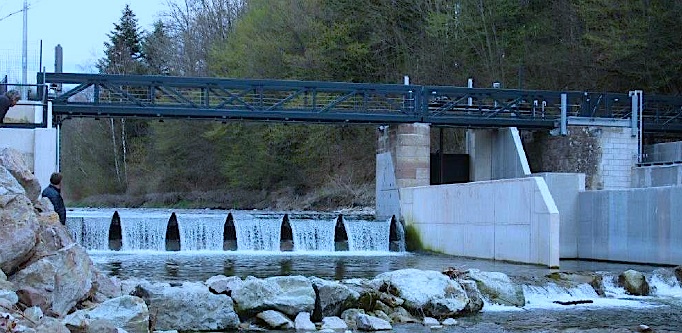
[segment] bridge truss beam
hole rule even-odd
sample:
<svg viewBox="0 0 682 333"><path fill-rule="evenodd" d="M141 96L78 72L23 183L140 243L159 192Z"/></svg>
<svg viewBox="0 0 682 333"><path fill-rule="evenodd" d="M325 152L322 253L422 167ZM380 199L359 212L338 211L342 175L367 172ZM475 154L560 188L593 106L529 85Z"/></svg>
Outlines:
<svg viewBox="0 0 682 333"><path fill-rule="evenodd" d="M627 94L525 90L384 84L375 84L278 80L257 80L160 76L50 73L38 73L38 81L54 87L65 87L64 92L52 97L53 111L59 121L71 117L123 117L231 120L384 124L423 122L438 126L475 127L507 127L549 129L558 127L561 116L561 94L567 95L567 117L626 119L631 117L631 102ZM649 132L682 132L682 97L648 95L644 94L643 128Z"/></svg>

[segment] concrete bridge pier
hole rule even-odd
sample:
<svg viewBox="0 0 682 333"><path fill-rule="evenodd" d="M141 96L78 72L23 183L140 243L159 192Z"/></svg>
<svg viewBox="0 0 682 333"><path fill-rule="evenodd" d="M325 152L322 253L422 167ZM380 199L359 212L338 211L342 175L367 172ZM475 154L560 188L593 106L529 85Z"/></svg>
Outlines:
<svg viewBox="0 0 682 333"><path fill-rule="evenodd" d="M430 124L415 123L379 127L376 163L376 214L378 219L384 219L394 216L399 220L401 216L400 207L399 189L409 187L430 186Z"/></svg>

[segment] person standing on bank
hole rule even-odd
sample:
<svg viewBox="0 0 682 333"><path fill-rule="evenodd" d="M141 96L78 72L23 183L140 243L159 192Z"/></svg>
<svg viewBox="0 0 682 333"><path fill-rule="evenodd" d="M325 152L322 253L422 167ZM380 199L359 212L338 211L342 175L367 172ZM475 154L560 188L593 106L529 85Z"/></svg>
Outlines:
<svg viewBox="0 0 682 333"><path fill-rule="evenodd" d="M42 191L42 196L46 197L50 200L53 205L55 211L59 216L61 224L65 225L66 221L66 211L62 196L61 195L61 185L62 177L61 173L56 172L51 175L50 180L50 185Z"/></svg>
<svg viewBox="0 0 682 333"><path fill-rule="evenodd" d="M8 111L10 107L15 106L20 98L19 92L15 90L11 90L0 96L0 124L4 123L4 118Z"/></svg>

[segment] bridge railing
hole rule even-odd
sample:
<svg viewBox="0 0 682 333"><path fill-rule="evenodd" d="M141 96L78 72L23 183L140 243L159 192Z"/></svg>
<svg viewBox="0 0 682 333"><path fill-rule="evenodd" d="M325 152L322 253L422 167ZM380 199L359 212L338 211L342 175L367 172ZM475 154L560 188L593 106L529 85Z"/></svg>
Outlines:
<svg viewBox="0 0 682 333"><path fill-rule="evenodd" d="M559 128L562 115L569 117L627 119L632 117L632 101L628 94L603 92L554 91L407 85L275 80L257 80L155 76L53 73L38 73L39 83L69 87L53 98L53 109L56 117L115 117L186 118L228 120L232 119L315 122L344 122L382 124L424 122L439 126L491 127L512 126L523 128ZM643 129L647 131L667 131L682 132L682 97L648 95L644 93Z"/></svg>
<svg viewBox="0 0 682 333"><path fill-rule="evenodd" d="M20 93L21 98L14 107L10 108L5 116L2 127L9 128L34 128L47 127L48 123L47 105L46 86L41 84L15 84L4 82L0 82L0 94L4 94L8 91L12 90L16 90Z"/></svg>
<svg viewBox="0 0 682 333"><path fill-rule="evenodd" d="M150 117L228 119L339 122L414 122L421 121L418 86L275 80L252 80L147 76L94 75L82 74L48 74L45 81L55 84L78 84L74 88L54 98L53 108L56 113L66 116L144 116Z"/></svg>

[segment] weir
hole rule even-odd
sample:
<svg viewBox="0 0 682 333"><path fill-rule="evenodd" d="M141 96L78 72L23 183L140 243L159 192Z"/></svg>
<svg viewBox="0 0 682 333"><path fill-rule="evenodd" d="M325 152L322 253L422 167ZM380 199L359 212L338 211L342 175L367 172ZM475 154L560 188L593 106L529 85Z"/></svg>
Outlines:
<svg viewBox="0 0 682 333"><path fill-rule="evenodd" d="M284 251L301 252L368 251L373 252L404 251L403 238L398 238L401 234L398 224L394 219L374 221L365 219L347 219L340 215L333 217L328 214L320 216L307 216L268 214L251 214L240 212L218 212L207 214L188 212L159 213L141 210L127 210L119 212L75 211L69 213L67 220L67 227L76 241L89 250L139 251L143 250L158 251L262 251L277 252ZM291 240L287 240L282 231L287 224L291 226ZM342 225L343 233L339 233L338 224ZM347 242L347 246L338 246L342 242ZM292 241L292 246L285 245Z"/></svg>
<svg viewBox="0 0 682 333"><path fill-rule="evenodd" d="M21 101L15 112L25 109L30 123L12 123L0 128L0 148L13 147L23 153L44 188L51 172L59 169L59 124L72 117L124 117L282 121L376 124L379 132L376 162L376 219L391 220L388 245L392 249L405 228L425 249L452 255L558 266L560 257L665 264L679 263L682 259L682 231L676 218L682 193L679 149L671 153L667 146L649 151L642 143L655 135L682 133L682 98L643 94L639 89L626 94L575 92L555 92L404 85L343 84L315 82L92 75L47 73L37 85L40 101ZM217 238L206 238L216 225L184 226L177 216L161 237L164 221L151 221L139 216L113 220L109 228L109 244L100 243L106 220L72 229L75 238L91 247L130 250L145 248L157 250L208 249L220 248ZM328 230L286 220L272 229L249 218L231 220L229 215L222 230L222 250L274 250L319 251L330 248ZM466 127L466 184L432 184L431 140L432 127ZM383 249L385 240L360 232L365 239L356 239L359 227L339 224L339 218L334 228L334 249L362 250L368 241ZM45 83L80 85L58 96L49 95ZM143 95L118 94L132 86L146 91ZM530 172L572 170L578 167L580 173ZM527 154L528 144L544 148ZM671 155L652 161L646 155ZM99 93L83 97L89 87ZM665 168L654 164L662 162L673 165ZM191 96L202 96L200 102L192 100ZM519 130L529 131L524 138ZM442 178L445 166L438 169Z"/></svg>

